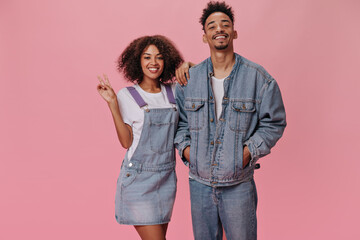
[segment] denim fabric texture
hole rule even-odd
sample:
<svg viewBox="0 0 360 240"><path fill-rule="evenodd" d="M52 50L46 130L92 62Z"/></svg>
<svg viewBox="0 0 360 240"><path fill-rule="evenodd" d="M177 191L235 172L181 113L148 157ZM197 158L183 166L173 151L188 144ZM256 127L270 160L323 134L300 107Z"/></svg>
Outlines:
<svg viewBox="0 0 360 240"><path fill-rule="evenodd" d="M191 202L192 220L194 236L196 240L223 240L223 227L225 232L227 240L255 240L257 237L257 221L256 217L257 199L257 193L255 184L253 180L235 185L226 187L213 187L202 184L190 178L189 181L191 197Z"/></svg>
<svg viewBox="0 0 360 240"><path fill-rule="evenodd" d="M255 164L259 158L269 154L271 149L282 135L286 124L286 115L280 91L276 81L259 65L250 61L235 53L235 63L229 76L224 79L224 96L222 102L222 111L218 122L216 119L214 98L211 83L211 76L213 76L213 69L211 57L189 69L190 78L186 86L176 85L176 100L179 111L179 119L178 130L175 137L175 144L184 163L188 164L183 155L183 150L190 145L190 177L201 183L211 186L229 186L249 181L253 178ZM243 149L247 145L251 155L251 162L243 169Z"/></svg>
<svg viewBox="0 0 360 240"><path fill-rule="evenodd" d="M176 193L176 188L177 180L175 172L175 150L173 142L178 122L178 112L174 103L174 108L148 109L144 109L144 126L141 134L139 144L130 160L126 153L117 183L115 199L115 217L118 223L132 225L151 225L168 223L171 217Z"/></svg>

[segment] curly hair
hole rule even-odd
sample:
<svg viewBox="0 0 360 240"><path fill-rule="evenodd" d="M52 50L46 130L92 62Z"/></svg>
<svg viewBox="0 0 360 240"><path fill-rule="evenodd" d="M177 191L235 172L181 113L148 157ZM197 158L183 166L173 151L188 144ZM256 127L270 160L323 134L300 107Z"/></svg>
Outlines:
<svg viewBox="0 0 360 240"><path fill-rule="evenodd" d="M144 36L136 39L131 42L122 53L119 57L117 61L117 69L121 72L123 72L125 78L129 81L135 83L141 83L144 75L142 70L141 63L141 56L144 50L150 45L155 45L164 58L164 67L163 71L158 80L159 82L163 83L174 82L175 72L176 68L184 61L180 53L169 39L161 35L155 35L153 36Z"/></svg>
<svg viewBox="0 0 360 240"><path fill-rule="evenodd" d="M205 23L207 19L212 13L217 12L221 12L227 15L230 19L233 24L234 22L234 14L232 8L223 1L224 2L220 2L210 1L209 3L208 1L207 7L203 9L203 11L202 15L199 20L199 21L202 25L204 32L205 30Z"/></svg>

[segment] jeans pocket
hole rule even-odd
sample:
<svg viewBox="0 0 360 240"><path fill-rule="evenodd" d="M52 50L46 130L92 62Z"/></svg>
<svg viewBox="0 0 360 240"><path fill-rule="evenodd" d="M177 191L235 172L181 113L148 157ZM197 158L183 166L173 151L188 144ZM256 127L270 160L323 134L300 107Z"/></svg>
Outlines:
<svg viewBox="0 0 360 240"><path fill-rule="evenodd" d="M131 170L123 169L124 171L123 175L122 173L121 181L121 185L122 187L126 187L130 185L132 183L133 183L137 175L138 174L136 170Z"/></svg>

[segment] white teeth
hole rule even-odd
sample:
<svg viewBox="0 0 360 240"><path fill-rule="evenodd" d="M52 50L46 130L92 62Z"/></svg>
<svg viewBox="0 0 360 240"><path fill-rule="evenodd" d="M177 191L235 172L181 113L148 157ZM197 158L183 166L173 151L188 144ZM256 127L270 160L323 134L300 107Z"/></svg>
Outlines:
<svg viewBox="0 0 360 240"><path fill-rule="evenodd" d="M219 38L223 39L226 37L224 36L218 36L214 39L221 39Z"/></svg>
<svg viewBox="0 0 360 240"><path fill-rule="evenodd" d="M154 71L158 70L158 68L149 68L149 70Z"/></svg>

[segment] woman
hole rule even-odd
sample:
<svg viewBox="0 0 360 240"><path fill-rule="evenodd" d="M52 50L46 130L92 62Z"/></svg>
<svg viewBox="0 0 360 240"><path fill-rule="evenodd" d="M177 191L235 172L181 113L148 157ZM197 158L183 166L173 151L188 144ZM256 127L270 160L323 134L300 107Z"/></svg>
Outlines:
<svg viewBox="0 0 360 240"><path fill-rule="evenodd" d="M113 117L119 141L124 148L128 149L125 156L117 183L115 202L115 218L121 224L133 225L142 239L165 239L168 223L171 217L176 191L175 154L173 143L174 135L177 127L178 115L174 98L174 84L172 84L175 74L175 70L183 61L181 55L168 39L159 35L154 36L147 36L136 39L127 47L118 59L118 69L124 73L125 78L135 84L131 87L121 89L116 96L107 77L99 78L100 83L97 87L99 93L108 104Z"/></svg>

